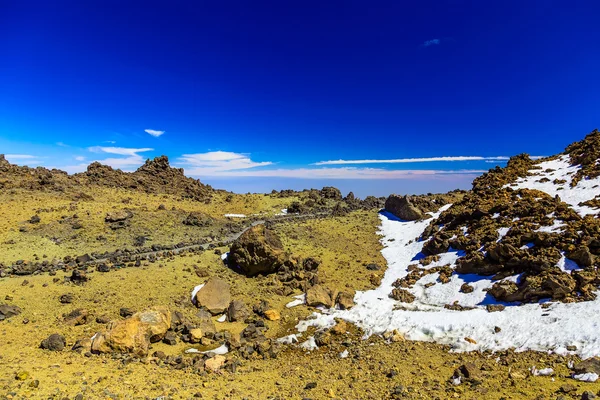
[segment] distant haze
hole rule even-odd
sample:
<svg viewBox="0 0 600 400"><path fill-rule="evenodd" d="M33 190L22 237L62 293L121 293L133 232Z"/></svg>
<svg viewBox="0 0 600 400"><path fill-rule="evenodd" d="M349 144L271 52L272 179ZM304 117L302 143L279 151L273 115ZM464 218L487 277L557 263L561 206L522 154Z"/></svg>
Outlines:
<svg viewBox="0 0 600 400"><path fill-rule="evenodd" d="M237 193L270 193L273 189L277 190L290 189L296 190L311 189L320 189L325 186L334 186L341 190L345 197L351 190L357 197L364 198L370 195L378 197L387 196L392 193L407 194L442 193L457 189L471 189L472 181L477 175L463 175L459 176L455 175L447 179L422 177L418 180L409 180L403 179L393 180L335 179L290 179L268 178L249 178L241 179L205 178L200 180L218 189L223 189Z"/></svg>

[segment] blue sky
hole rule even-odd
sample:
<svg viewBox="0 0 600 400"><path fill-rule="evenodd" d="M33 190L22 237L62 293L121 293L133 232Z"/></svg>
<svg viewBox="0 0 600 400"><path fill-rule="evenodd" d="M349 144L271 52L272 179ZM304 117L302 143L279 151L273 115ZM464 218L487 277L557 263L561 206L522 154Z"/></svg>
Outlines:
<svg viewBox="0 0 600 400"><path fill-rule="evenodd" d="M505 162L504 157L524 152L536 155L554 154L600 125L600 32L597 28L598 1L502 1L368 2L360 1L303 2L259 1L194 2L174 1L160 5L143 2L21 1L0 3L0 150L14 163L62 168L70 172L78 172L95 159L124 170L134 170L147 158L165 154L188 174L219 187L242 192L321 186L334 183L360 195L440 191L469 187L474 175Z"/></svg>

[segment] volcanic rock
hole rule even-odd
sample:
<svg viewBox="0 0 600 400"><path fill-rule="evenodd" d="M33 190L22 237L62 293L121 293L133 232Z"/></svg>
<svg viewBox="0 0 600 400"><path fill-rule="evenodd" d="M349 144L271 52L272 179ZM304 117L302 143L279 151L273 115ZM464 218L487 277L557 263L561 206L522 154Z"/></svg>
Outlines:
<svg viewBox="0 0 600 400"><path fill-rule="evenodd" d="M156 307L149 310L137 313L131 317L126 319L110 323L107 331L101 332L96 334L92 342L92 352L97 353L123 352L136 354L142 356L147 355L150 344L162 340L171 326L171 312L165 307Z"/></svg>
<svg viewBox="0 0 600 400"><path fill-rule="evenodd" d="M286 259L283 250L283 246L279 238L274 232L262 225L258 225L249 229L236 240L232 245L229 253L228 260L231 267L239 267L245 275L251 277L260 274L268 274L276 272L282 265Z"/></svg>
<svg viewBox="0 0 600 400"><path fill-rule="evenodd" d="M401 196L393 194L386 199L385 205L385 209L397 217L403 220L410 221L418 220L423 218L423 214L419 208L412 204L408 196Z"/></svg>
<svg viewBox="0 0 600 400"><path fill-rule="evenodd" d="M66 341L63 335L57 334L52 334L41 342L40 347L43 349L53 351L61 351L66 347Z"/></svg>
<svg viewBox="0 0 600 400"><path fill-rule="evenodd" d="M201 289L197 292L195 300L198 307L204 307L213 315L221 314L227 310L231 302L230 285L221 279L213 277L209 279Z"/></svg>

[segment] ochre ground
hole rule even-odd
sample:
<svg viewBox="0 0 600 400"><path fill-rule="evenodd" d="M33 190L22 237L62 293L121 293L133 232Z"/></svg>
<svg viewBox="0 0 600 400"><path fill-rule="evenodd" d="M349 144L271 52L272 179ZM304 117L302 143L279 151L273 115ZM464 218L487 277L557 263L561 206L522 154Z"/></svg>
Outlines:
<svg viewBox="0 0 600 400"><path fill-rule="evenodd" d="M201 375L141 361L125 364L108 356L86 356L67 350L80 337L90 337L105 326L95 323L95 317L103 315L118 319L121 306L141 310L158 305L165 305L192 318L196 311L190 300L191 289L208 278L197 277L194 266L205 268L210 276L219 276L231 284L232 297L253 305L264 299L281 312L282 320L268 323L267 336L278 337L292 332L299 319L306 317L313 311L304 306L287 309L284 305L293 299L273 293L278 284L272 277L246 278L228 269L214 251L204 251L104 273L90 272L91 280L80 287L64 280L65 272L0 279L0 301L22 307L22 314L0 323L0 398L73 398L81 393L84 399L122 398L158 398L188 399L194 396L212 399L313 399L334 398L339 399L434 398L485 399L556 399L562 385L573 385L575 390L564 398L579 398L584 390L599 391L600 384L579 383L568 378L567 358L532 352L496 354L454 354L442 345L414 342L387 343L377 336L363 341L360 333L350 326L347 334L334 336L332 344L310 353L294 348L285 349L276 359L244 359L236 373L225 372ZM291 253L303 257L314 256L322 260L319 272L326 285L339 290L346 288L362 290L373 287L372 273L383 274L384 270L369 271L364 267L372 262L385 267L377 232L379 221L377 212L354 212L344 217L316 219L302 222L291 221L274 227ZM90 216L83 221L89 230L65 252L42 247L44 236L31 234L29 243L18 230L18 225L30 218L35 207L69 207L70 201L39 198L14 200L3 198L2 242L15 237L19 239L14 248L1 244L3 253L15 258L26 258L46 253L49 257L89 252L98 245L91 239L100 232L105 235L103 217L112 207L122 207L121 193L102 189L101 193L94 193L95 202L78 202L76 213ZM178 221L170 228L159 228L151 217L160 203L190 212L195 206L217 218L226 213L277 212L291 200L256 195L246 200L241 196L229 202L200 205L150 196L141 203L128 203L152 231L154 241L186 231ZM483 370L478 383L455 386L447 382L456 367L471 361ZM39 343L53 332L66 336L68 348L61 352L39 350ZM87 324L75 327L64 325L62 315L76 308L86 308L92 316ZM174 346L158 343L151 349L181 355L189 346L181 343ZM527 370L533 366L540 368L553 367L556 373L554 377L533 377ZM52 222L73 211L62 210L41 214L42 224ZM243 329L244 323L216 323L217 329L237 333ZM75 299L72 304L60 304L59 296L72 293ZM121 238L132 233L122 230L110 245L119 248ZM30 375L23 382L14 378L21 371ZM343 359L338 355L347 348L349 356ZM317 383L314 389L305 389L309 383Z"/></svg>

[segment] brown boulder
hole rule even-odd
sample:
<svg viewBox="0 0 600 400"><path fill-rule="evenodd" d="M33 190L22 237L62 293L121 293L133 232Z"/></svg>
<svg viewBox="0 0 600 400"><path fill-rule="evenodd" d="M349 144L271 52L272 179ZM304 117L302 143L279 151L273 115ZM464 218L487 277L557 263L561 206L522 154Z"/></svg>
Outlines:
<svg viewBox="0 0 600 400"><path fill-rule="evenodd" d="M593 265L595 261L595 256L592 254L587 246L582 246L575 251L569 254L568 258L576 262L579 266L584 267L589 267Z"/></svg>
<svg viewBox="0 0 600 400"><path fill-rule="evenodd" d="M105 218L105 222L109 223L113 223L120 222L127 220L132 217L133 217L133 213L131 211L125 210L121 210L119 211L111 212L107 213L106 217Z"/></svg>
<svg viewBox="0 0 600 400"><path fill-rule="evenodd" d="M110 323L107 331L97 333L92 340L92 352L97 353L124 352L131 353L144 356L147 355L150 344L162 340L168 330L171 326L171 312L165 307L157 307L143 312L138 312L131 317L126 319Z"/></svg>
<svg viewBox="0 0 600 400"><path fill-rule="evenodd" d="M326 288L320 285L315 285L306 291L306 303L308 306L315 307L321 306L328 307L332 307L333 303L331 292Z"/></svg>
<svg viewBox="0 0 600 400"><path fill-rule="evenodd" d="M244 302L239 300L233 300L230 304L227 310L227 320L230 322L239 321L243 321L247 319L250 315L250 311Z"/></svg>
<svg viewBox="0 0 600 400"><path fill-rule="evenodd" d="M244 274L249 277L261 274L268 274L276 272L281 266L285 260L283 246L279 238L274 232L262 225L258 225L249 229L240 236L232 245L228 257L228 261L232 267L239 267Z"/></svg>
<svg viewBox="0 0 600 400"><path fill-rule="evenodd" d="M0 307L0 321L4 320L17 315L21 313L21 309L19 307L5 304L1 304Z"/></svg>
<svg viewBox="0 0 600 400"><path fill-rule="evenodd" d="M353 294L346 292L340 292L337 297L336 301L341 309L346 310L351 308L355 305L354 298L354 294Z"/></svg>
<svg viewBox="0 0 600 400"><path fill-rule="evenodd" d="M227 310L231 301L230 289L230 285L221 279L213 277L209 279L201 289L197 293L195 298L197 306L206 308L213 315L221 314Z"/></svg>
<svg viewBox="0 0 600 400"><path fill-rule="evenodd" d="M385 205L386 210L402 220L411 221L422 219L424 215L419 208L412 204L408 196L401 196L393 194L386 199Z"/></svg>

